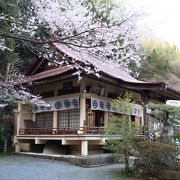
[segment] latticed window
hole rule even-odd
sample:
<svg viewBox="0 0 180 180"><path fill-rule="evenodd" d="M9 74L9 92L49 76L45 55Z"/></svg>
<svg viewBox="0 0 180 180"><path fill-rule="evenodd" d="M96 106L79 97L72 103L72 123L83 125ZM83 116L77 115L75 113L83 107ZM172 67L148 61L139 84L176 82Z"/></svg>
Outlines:
<svg viewBox="0 0 180 180"><path fill-rule="evenodd" d="M41 128L52 128L53 126L53 112L43 112L41 113L37 113L36 116L36 122L38 127Z"/></svg>
<svg viewBox="0 0 180 180"><path fill-rule="evenodd" d="M58 127L79 127L80 118L80 114L79 109L69 109L71 110L67 110L59 111L58 122Z"/></svg>
<svg viewBox="0 0 180 180"><path fill-rule="evenodd" d="M58 122L58 126L61 127L68 127L69 119L69 110L64 110L59 112Z"/></svg>
<svg viewBox="0 0 180 180"><path fill-rule="evenodd" d="M79 127L80 119L80 114L79 109L77 110L78 109L74 109L70 110L69 114L70 112L69 119L69 126L72 127Z"/></svg>

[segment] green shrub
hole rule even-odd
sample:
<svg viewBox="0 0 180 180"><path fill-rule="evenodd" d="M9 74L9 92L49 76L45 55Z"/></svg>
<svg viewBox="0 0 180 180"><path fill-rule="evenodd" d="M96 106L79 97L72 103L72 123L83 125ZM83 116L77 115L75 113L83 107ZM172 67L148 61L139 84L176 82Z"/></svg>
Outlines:
<svg viewBox="0 0 180 180"><path fill-rule="evenodd" d="M4 157L10 155L12 154L10 153L5 153L1 151L0 152L0 157Z"/></svg>
<svg viewBox="0 0 180 180"><path fill-rule="evenodd" d="M121 169L120 171L120 175L124 177L124 178L127 177L134 177L135 176L137 171L136 167L129 167L128 172L125 171L125 169Z"/></svg>
<svg viewBox="0 0 180 180"><path fill-rule="evenodd" d="M177 151L176 148L168 144L165 144L156 142L152 142L144 141L145 142L141 142L137 143L136 148L138 155L137 167L141 169L142 170L142 174L147 177L158 177L160 170L168 168L169 169L175 163L175 159Z"/></svg>
<svg viewBox="0 0 180 180"><path fill-rule="evenodd" d="M180 139L180 131L177 131L175 132L173 137L176 139Z"/></svg>

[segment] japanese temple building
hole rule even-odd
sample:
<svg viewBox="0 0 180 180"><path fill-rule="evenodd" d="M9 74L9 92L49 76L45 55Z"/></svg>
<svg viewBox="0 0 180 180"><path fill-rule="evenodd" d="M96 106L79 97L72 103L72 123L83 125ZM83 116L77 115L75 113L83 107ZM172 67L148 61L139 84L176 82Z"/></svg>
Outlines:
<svg viewBox="0 0 180 180"><path fill-rule="evenodd" d="M63 64L60 66L55 65L47 60L38 59L32 67L31 67L27 76L26 82L32 82L31 88L34 94L39 94L48 105L36 105L32 106L26 104L18 103L17 107L14 111L15 127L15 131L14 140L16 152L18 152L26 146L26 150L33 151L34 147L42 149L38 151L43 153L46 145L56 142L58 148L56 154L76 154L85 155L102 153L104 151L102 147L107 139L107 136L103 134L103 127L111 121L113 113L119 113L124 114L127 112L115 112L112 106L113 100L118 97L123 97L125 93L129 93L133 95L133 100L131 118L137 124L143 126L147 124L146 114L144 106L149 102L162 103L169 99L178 100L180 99L180 93L170 88L163 82L146 82L137 80L121 67L114 66L106 61L101 60L97 56L90 54L85 51L81 53L61 44L54 44L55 48L57 48L59 52L59 58L66 58L69 63ZM94 69L98 69L99 76L97 76L93 73L82 72L87 63L89 63ZM78 73L82 68L80 80Z"/></svg>

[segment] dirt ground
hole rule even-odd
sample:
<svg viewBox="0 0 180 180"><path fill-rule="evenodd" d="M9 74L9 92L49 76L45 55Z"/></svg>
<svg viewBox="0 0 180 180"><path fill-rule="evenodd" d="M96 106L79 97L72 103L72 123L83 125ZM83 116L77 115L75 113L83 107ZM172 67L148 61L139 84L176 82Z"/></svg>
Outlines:
<svg viewBox="0 0 180 180"><path fill-rule="evenodd" d="M73 165L65 162L42 159L30 157L17 156L13 155L12 156L0 157L0 180L82 180L120 180L120 179L124 180L126 178L120 178L118 174L120 168L123 168L124 164L115 164L97 167L89 168L85 168Z"/></svg>

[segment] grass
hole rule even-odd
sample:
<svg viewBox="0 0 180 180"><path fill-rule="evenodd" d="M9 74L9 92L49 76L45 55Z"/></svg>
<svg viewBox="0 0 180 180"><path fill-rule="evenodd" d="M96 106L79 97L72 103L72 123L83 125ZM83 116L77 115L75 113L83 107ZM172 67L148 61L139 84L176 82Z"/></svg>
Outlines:
<svg viewBox="0 0 180 180"><path fill-rule="evenodd" d="M125 173L123 169L118 169L120 170L113 170L112 173L114 177L119 179L120 180L142 180L140 178L136 178L135 176L135 172L132 171L134 170L130 171L131 172L127 175L125 175Z"/></svg>
<svg viewBox="0 0 180 180"><path fill-rule="evenodd" d="M11 155L13 153L5 153L1 151L0 152L0 157L5 157Z"/></svg>

